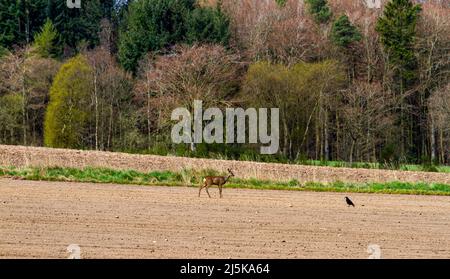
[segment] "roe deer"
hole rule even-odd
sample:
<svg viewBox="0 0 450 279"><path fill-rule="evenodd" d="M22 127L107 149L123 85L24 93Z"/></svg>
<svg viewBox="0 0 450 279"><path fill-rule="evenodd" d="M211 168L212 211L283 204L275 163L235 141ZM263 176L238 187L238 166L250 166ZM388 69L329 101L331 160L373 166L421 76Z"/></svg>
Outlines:
<svg viewBox="0 0 450 279"><path fill-rule="evenodd" d="M199 198L202 189L205 188L210 199L211 197L208 191L208 187L212 185L217 185L219 189L220 197L221 199L222 197L222 187L229 179L229 178L234 176L233 172L229 169L228 168L229 175L227 176L206 176L203 180L203 184L200 185L199 194Z"/></svg>

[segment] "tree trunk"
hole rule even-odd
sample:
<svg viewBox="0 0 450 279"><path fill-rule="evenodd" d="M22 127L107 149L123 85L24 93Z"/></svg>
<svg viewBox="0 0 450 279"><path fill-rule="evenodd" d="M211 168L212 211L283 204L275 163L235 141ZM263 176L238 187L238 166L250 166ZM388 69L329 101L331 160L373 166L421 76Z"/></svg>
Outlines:
<svg viewBox="0 0 450 279"><path fill-rule="evenodd" d="M30 27L29 12L28 5L29 4L25 3L25 17L26 15L25 24L25 28L26 40L27 46L30 42Z"/></svg>
<svg viewBox="0 0 450 279"><path fill-rule="evenodd" d="M444 130L440 129L439 137L440 153L441 154L440 157L441 158L440 161L443 165L444 164L448 162L445 162L445 154L443 140L443 131Z"/></svg>
<svg viewBox="0 0 450 279"><path fill-rule="evenodd" d="M21 78L22 104L22 122L23 128L23 144L26 145L27 145L27 130L26 103L27 103L26 98L25 78L25 72L23 69Z"/></svg>
<svg viewBox="0 0 450 279"><path fill-rule="evenodd" d="M336 144L335 148L336 156L336 160L340 160L340 129L339 125L340 125L339 119L339 115L336 111Z"/></svg>
<svg viewBox="0 0 450 279"><path fill-rule="evenodd" d="M431 161L432 163L435 161L436 157L436 147L435 134L434 121L433 117L430 117L430 136L431 154Z"/></svg>
<svg viewBox="0 0 450 279"><path fill-rule="evenodd" d="M320 138L319 129L320 131L319 123L318 118L319 120L319 111L320 111L319 109L316 116L315 129L315 160L318 160L319 158Z"/></svg>
<svg viewBox="0 0 450 279"><path fill-rule="evenodd" d="M151 92L147 91L147 131L148 129L147 133L148 147L150 150L151 146L151 131L150 108L150 93Z"/></svg>
<svg viewBox="0 0 450 279"><path fill-rule="evenodd" d="M95 110L95 150L99 150L98 137L99 116L98 105L98 96L97 79L97 75L95 72L94 77L94 92Z"/></svg>
<svg viewBox="0 0 450 279"><path fill-rule="evenodd" d="M284 116L283 114L283 121L284 135L283 152L285 156L288 156L289 140L289 135L288 137L289 132L288 131L288 127L285 114Z"/></svg>
<svg viewBox="0 0 450 279"><path fill-rule="evenodd" d="M330 158L329 153L329 142L328 125L328 111L329 110L325 109L324 129L324 158L327 162Z"/></svg>
<svg viewBox="0 0 450 279"><path fill-rule="evenodd" d="M110 108L109 126L108 132L107 147L110 151L111 150L112 142L112 136L113 118L113 105L111 101Z"/></svg>
<svg viewBox="0 0 450 279"><path fill-rule="evenodd" d="M349 160L350 166L352 165L353 161L353 155L355 143L356 142L353 138L352 141L350 149Z"/></svg>
<svg viewBox="0 0 450 279"><path fill-rule="evenodd" d="M367 162L370 162L371 150L371 146L370 141L371 137L370 130L370 121L368 118L367 123L367 131L366 146L366 150L367 154L366 158Z"/></svg>

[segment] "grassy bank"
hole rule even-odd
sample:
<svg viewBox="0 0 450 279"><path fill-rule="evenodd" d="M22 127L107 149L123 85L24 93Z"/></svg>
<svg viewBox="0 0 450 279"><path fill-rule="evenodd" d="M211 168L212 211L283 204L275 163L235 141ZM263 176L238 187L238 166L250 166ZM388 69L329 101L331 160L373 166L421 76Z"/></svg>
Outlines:
<svg viewBox="0 0 450 279"><path fill-rule="evenodd" d="M185 169L179 172L159 171L144 173L131 170L117 170L97 168L74 169L72 168L26 168L0 167L0 177L6 177L29 180L60 181L125 184L146 185L186 186L199 187L203 177L207 175L218 175L215 171L209 170L197 171ZM412 183L400 182L378 183L368 183L360 184L339 182L327 183L310 182L302 183L296 180L292 180L287 182L278 182L265 180L232 178L229 183L224 186L227 188L236 188L259 189L282 190L313 191L344 192L375 193L398 194L441 195L450 195L450 185L437 183Z"/></svg>
<svg viewBox="0 0 450 279"><path fill-rule="evenodd" d="M354 162L350 163L345 161L317 160L308 159L303 156L294 160L288 158L282 154L270 155L264 155L259 153L252 149L247 149L219 144L203 144L197 145L196 151L191 151L184 145L177 145L176 151L173 147L157 144L153 148L143 151L121 150L121 152L137 154L144 154L166 156L174 156L194 158L199 158L223 160L233 160L253 162L275 163L314 166L320 166L342 168L385 169L391 170L410 171L435 172L450 173L450 165L441 165L424 160L422 164L407 163L407 158L398 159L398 163L390 162L382 164L378 162Z"/></svg>
<svg viewBox="0 0 450 279"><path fill-rule="evenodd" d="M275 163L314 166L318 166L344 168L383 169L406 171L439 172L446 173L450 173L450 166L446 165L440 165L428 163L420 164L411 164L398 162L398 164L382 164L375 162L355 162L351 163L343 161L337 161L317 160L305 159L291 160L281 155L263 155L256 153L247 151L241 152L235 151L230 155L223 154L219 152L210 151L206 152L205 150L205 146L201 145L200 151L195 152L191 152L188 150L184 150L184 152L171 152L164 148L157 148L149 150L145 152L134 152L126 150L125 153L144 154L166 156L175 156L195 158L201 158L223 160L233 160L253 162Z"/></svg>
<svg viewBox="0 0 450 279"><path fill-rule="evenodd" d="M376 169L388 169L404 171L416 171L431 172L435 172L450 173L450 166L442 165L426 165L402 164L397 167L386 168L378 163L359 162L355 162L351 164L347 162L339 161L329 161L309 160L298 162L296 164L304 165L317 166L338 167L336 168L342 167L353 168Z"/></svg>

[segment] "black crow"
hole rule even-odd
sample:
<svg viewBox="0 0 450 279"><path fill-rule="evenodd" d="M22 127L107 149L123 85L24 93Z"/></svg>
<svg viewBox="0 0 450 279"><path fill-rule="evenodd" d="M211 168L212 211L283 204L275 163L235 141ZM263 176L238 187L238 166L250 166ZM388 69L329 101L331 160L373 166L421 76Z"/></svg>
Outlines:
<svg viewBox="0 0 450 279"><path fill-rule="evenodd" d="M345 197L346 203L349 205L347 206L351 206L355 207L354 203L347 197Z"/></svg>

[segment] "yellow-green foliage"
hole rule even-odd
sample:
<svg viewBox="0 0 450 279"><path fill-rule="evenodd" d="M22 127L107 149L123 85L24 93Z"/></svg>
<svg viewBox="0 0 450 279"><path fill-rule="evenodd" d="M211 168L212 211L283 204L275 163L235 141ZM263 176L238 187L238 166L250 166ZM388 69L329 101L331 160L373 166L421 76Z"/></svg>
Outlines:
<svg viewBox="0 0 450 279"><path fill-rule="evenodd" d="M244 92L253 94L247 94L253 102L260 103L263 105L271 104L281 106L280 109L283 109L284 105L293 104L293 102L300 102L299 106L292 108L296 110L300 107L304 106L307 98L312 98L315 104L320 94L331 93L339 90L345 80L345 73L337 61L331 60L327 60L317 63L299 63L289 67L279 64L272 64L268 62L258 62L250 66L244 84Z"/></svg>
<svg viewBox="0 0 450 279"><path fill-rule="evenodd" d="M323 115L327 105L345 84L345 72L337 61L331 60L314 63L299 63L290 67L280 64L272 64L268 62L259 62L250 66L245 79L242 93L244 98L250 106L257 107L274 107L280 109L281 141L281 149L285 155L289 154L298 154L305 151L305 146L306 138L314 132L313 127L324 122L322 115Z"/></svg>
<svg viewBox="0 0 450 279"><path fill-rule="evenodd" d="M48 106L45 118L44 133L44 141L45 145L50 147L71 148L75 148L82 147L82 137L89 115L89 98L91 90L91 69L86 60L82 55L78 55L65 63L61 68L55 78L50 91L50 102Z"/></svg>

